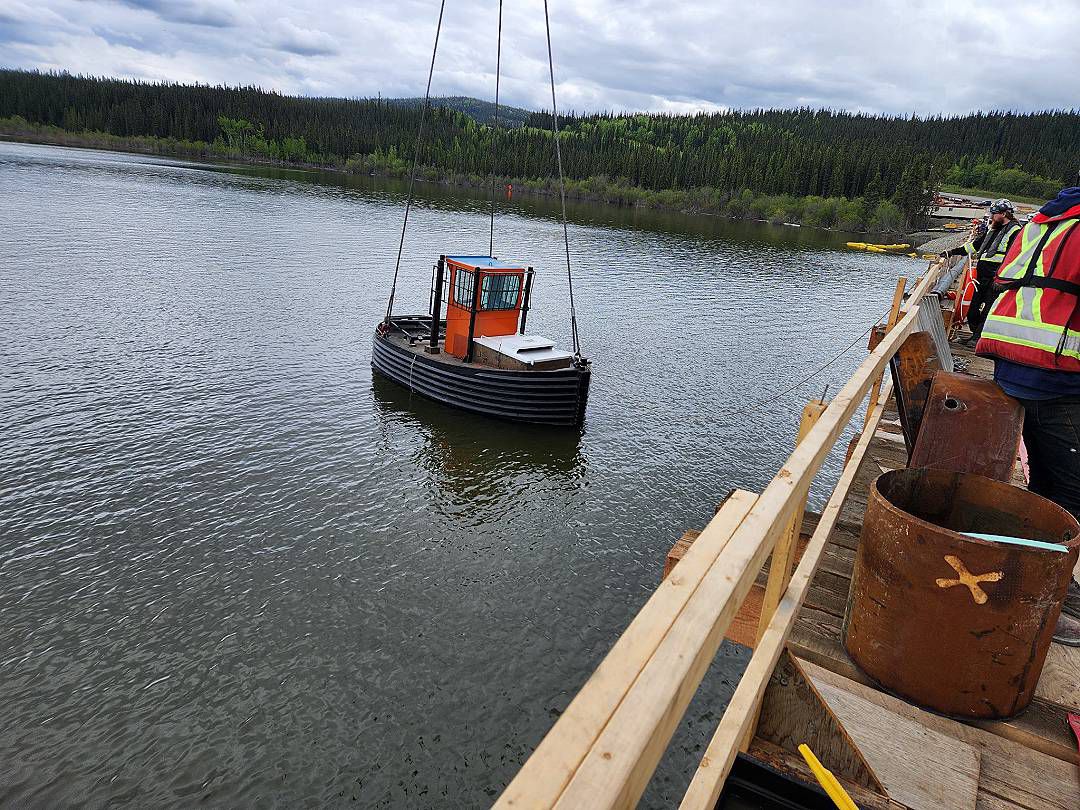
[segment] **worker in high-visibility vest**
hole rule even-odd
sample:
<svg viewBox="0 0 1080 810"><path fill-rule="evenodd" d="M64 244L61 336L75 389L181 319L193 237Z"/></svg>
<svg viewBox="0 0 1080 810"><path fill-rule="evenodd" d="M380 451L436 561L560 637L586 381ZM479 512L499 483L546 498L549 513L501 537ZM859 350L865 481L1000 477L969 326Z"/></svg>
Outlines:
<svg viewBox="0 0 1080 810"><path fill-rule="evenodd" d="M960 247L947 251L944 255L966 255L976 263L975 289L968 312L967 319L972 332L966 343L974 347L995 298L994 279L1009 248L1022 226L1016 219L1014 205L1008 200L1003 198L995 201L990 205L988 227L973 239Z"/></svg>
<svg viewBox="0 0 1080 810"><path fill-rule="evenodd" d="M996 286L999 295L985 321L976 353L995 358L994 378L1006 393L1018 399L1025 407L1024 437L1030 468L1029 489L1057 503L1080 519L1080 186L1062 189L1055 199L1044 205L1014 240L998 271ZM1080 585L1071 580L1062 614L1055 635L1055 641L1080 647Z"/></svg>

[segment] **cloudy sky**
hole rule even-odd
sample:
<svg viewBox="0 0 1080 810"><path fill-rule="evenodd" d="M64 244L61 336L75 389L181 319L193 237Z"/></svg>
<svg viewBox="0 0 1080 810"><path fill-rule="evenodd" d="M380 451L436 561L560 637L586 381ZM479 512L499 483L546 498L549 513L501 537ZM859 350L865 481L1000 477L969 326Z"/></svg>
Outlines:
<svg viewBox="0 0 1080 810"><path fill-rule="evenodd" d="M693 110L735 107L811 105L854 110L928 114L1002 108L1028 110L1080 106L1080 3L1069 0L993 4L987 0L784 2L776 0L550 0L560 108L568 110ZM4 0L0 5L0 66L186 82L253 84L287 93L354 97L422 95L440 0L310 0ZM448 0L433 89L434 94L492 97L498 0ZM541 0L505 0L502 97L505 102L534 109L550 107Z"/></svg>

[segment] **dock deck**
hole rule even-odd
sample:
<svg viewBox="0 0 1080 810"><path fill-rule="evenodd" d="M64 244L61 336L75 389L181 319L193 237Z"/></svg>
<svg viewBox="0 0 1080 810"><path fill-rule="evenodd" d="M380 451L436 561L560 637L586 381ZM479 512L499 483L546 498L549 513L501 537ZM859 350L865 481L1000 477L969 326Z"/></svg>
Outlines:
<svg viewBox="0 0 1080 810"><path fill-rule="evenodd" d="M842 507L839 521L830 534L821 561L788 641L788 650L799 659L809 662L812 681L826 692L840 693L864 709L864 717L853 716L846 725L854 735L861 724L879 722L865 716L868 704L881 708L896 725L875 730L880 743L859 746L872 766L877 759L882 773L891 769L904 750L894 733L901 730L926 744L928 737L939 743L936 766L958 783L975 783L975 804L961 800L966 790L939 799L941 807L1013 808L1076 810L1080 805L1080 760L1076 741L1067 724L1068 712L1080 713L1080 649L1052 644L1032 705L1012 720L963 723L922 710L881 690L855 665L842 646L841 629L870 484L880 473L906 466L907 458L894 399L890 401ZM951 347L958 366L974 376L992 377L993 362L976 356L955 342ZM917 781L927 777L923 762L908 761L908 774ZM769 756L768 744L754 740L760 752ZM890 791L892 799L913 787L894 785L903 789ZM978 768L970 774L972 748ZM934 806L924 794L925 802L905 806ZM900 717L917 725L911 727L895 719ZM803 531L814 528L812 516ZM788 762L801 770L801 760Z"/></svg>
<svg viewBox="0 0 1080 810"><path fill-rule="evenodd" d="M800 791L818 783L797 749L805 742L859 807L886 810L1075 810L1080 807L1080 758L1067 715L1080 712L1080 649L1052 644L1031 705L1017 716L1001 721L960 721L925 710L883 690L855 665L842 646L842 629L871 483L882 473L908 466L908 456L889 380L882 385L882 374L923 315L929 291L949 270L947 263L933 263L903 303L905 279L900 279L883 337L832 401L807 404L794 452L761 494L734 489L704 530L687 532L670 550L661 583L496 803L496 807L633 807L641 796L724 637L754 650L683 798L681 810L709 810L724 805L724 784L735 763L794 781ZM803 514L811 479L868 393L866 416L835 489L819 515ZM955 343L949 345L958 372L990 378L994 365ZM811 806L832 806L823 791ZM947 340L942 333L934 355L942 357ZM1012 483L1024 486L1022 472L1016 470Z"/></svg>

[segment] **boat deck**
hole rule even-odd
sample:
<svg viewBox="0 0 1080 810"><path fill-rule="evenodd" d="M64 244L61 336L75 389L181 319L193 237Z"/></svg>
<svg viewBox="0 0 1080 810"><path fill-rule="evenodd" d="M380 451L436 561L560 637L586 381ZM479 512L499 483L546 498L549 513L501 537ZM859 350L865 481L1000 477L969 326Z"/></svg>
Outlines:
<svg viewBox="0 0 1080 810"><path fill-rule="evenodd" d="M890 402L856 476L788 642L788 650L799 660L809 662L810 679L837 713L888 790L892 800L881 807L1056 808L1074 810L1080 806L1080 755L1066 718L1069 712L1080 713L1080 649L1052 644L1033 704L1017 717L1002 721L960 722L925 711L881 690L854 664L842 646L841 629L870 484L880 473L906 466L906 453L894 400ZM976 356L955 342L952 346L958 369L980 377L992 377L993 362ZM750 751L766 759L783 754L757 738ZM801 763L787 756L785 765L801 771ZM738 636L740 629L734 625L728 635ZM753 624L743 619L742 633ZM813 516L803 528L813 530Z"/></svg>

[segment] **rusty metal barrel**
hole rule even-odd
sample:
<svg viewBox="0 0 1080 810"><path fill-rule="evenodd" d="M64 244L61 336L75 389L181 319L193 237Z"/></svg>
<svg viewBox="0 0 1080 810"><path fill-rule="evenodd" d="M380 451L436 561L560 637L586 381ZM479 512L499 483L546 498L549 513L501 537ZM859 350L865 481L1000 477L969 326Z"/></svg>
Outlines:
<svg viewBox="0 0 1080 810"><path fill-rule="evenodd" d="M1046 499L1022 489L971 473L922 468L897 470L881 475L871 488L844 620L844 645L857 665L885 688L927 708L958 717L1002 719L1025 709L1034 693L1080 548L1080 525L1068 512ZM966 532L1064 545L1065 551L973 538Z"/></svg>

